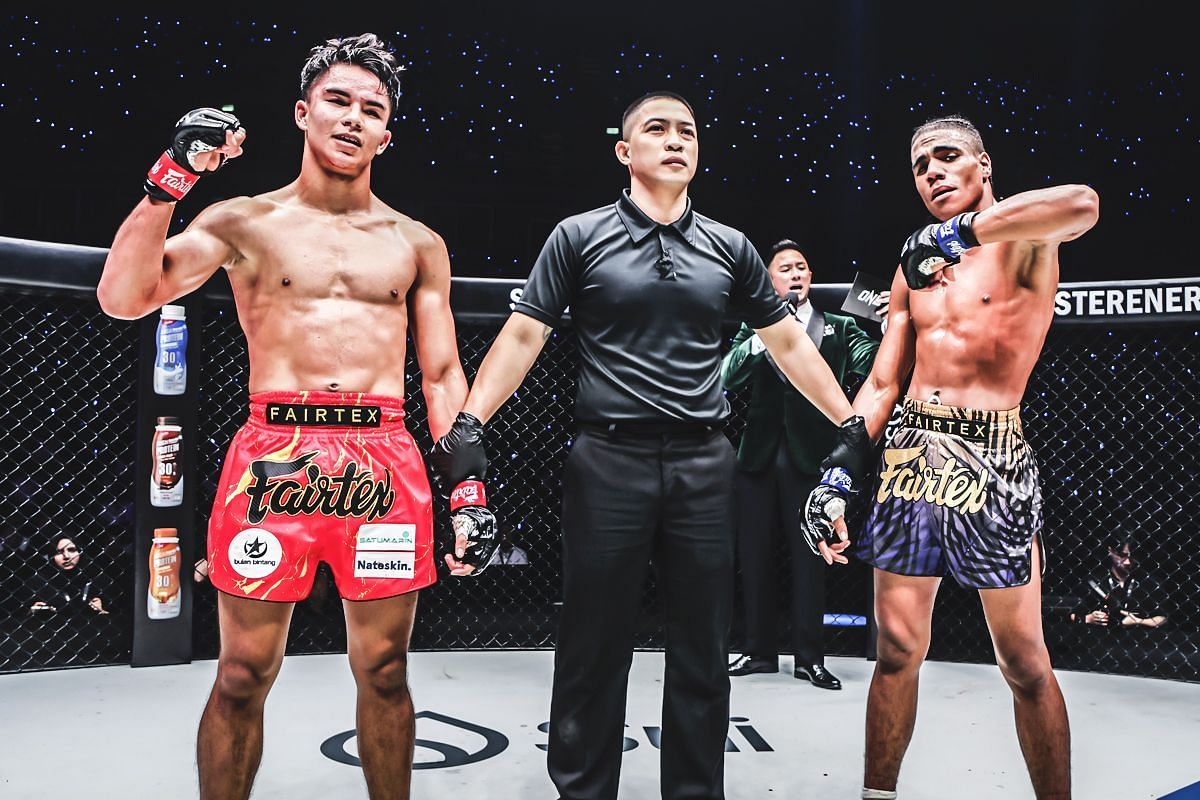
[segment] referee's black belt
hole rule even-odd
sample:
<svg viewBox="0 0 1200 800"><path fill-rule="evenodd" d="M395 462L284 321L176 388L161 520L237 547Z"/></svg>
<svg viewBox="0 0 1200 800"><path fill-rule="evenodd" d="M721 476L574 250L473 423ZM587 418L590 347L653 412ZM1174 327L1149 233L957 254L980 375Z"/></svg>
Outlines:
<svg viewBox="0 0 1200 800"><path fill-rule="evenodd" d="M648 420L624 420L620 421L580 420L578 424L581 430L617 436L636 437L685 436L700 436L709 434L722 428L723 423L719 421L704 422L700 421Z"/></svg>

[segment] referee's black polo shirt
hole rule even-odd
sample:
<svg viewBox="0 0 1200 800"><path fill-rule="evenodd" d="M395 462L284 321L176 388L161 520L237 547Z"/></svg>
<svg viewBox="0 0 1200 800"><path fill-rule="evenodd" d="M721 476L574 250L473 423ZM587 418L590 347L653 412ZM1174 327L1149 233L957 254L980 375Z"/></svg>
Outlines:
<svg viewBox="0 0 1200 800"><path fill-rule="evenodd" d="M765 265L743 233L692 211L690 199L681 218L667 226L648 218L631 199L627 188L616 203L562 220L552 232L534 266L515 310L554 327L567 307L578 336L580 358L575 415L579 421L709 422L723 420L730 411L719 377L723 322L730 312L758 329L783 319L789 311L773 289Z"/></svg>

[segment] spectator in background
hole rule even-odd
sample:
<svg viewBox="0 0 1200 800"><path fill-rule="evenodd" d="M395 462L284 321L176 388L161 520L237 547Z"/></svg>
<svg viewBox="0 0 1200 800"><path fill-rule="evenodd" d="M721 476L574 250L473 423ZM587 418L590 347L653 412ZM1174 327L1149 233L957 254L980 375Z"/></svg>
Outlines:
<svg viewBox="0 0 1200 800"><path fill-rule="evenodd" d="M83 552L73 537L62 535L51 540L47 557L47 564L43 571L41 584L30 606L30 612L36 614L85 612L89 614L107 615L99 582L91 573L82 560Z"/></svg>
<svg viewBox="0 0 1200 800"><path fill-rule="evenodd" d="M1117 548L1108 546L1107 567L1103 574L1089 580L1079 608L1071 614L1072 621L1093 625L1127 629L1137 627L1159 628L1169 620L1161 601L1161 590L1151 576L1138 573L1138 561L1133 558L1131 542L1127 539Z"/></svg>

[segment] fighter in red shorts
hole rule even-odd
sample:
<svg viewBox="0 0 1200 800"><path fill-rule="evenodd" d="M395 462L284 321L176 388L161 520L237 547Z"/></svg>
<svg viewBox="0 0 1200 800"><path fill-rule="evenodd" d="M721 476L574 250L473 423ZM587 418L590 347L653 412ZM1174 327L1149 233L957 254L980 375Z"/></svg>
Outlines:
<svg viewBox="0 0 1200 800"><path fill-rule="evenodd" d="M249 353L250 417L231 444L213 511L209 541L210 577L218 589L221 644L216 680L198 728L197 757L201 798L248 798L261 757L264 702L282 662L293 604L308 594L318 562L329 563L346 610L348 656L358 688L357 745L370 798L408 798L415 733L412 702L406 681L407 652L419 589L434 582L430 493L423 462L402 421L407 336L415 343L432 437L445 435L465 399L467 384L460 364L449 301L450 267L446 246L432 229L386 206L370 191L371 164L392 140L388 127L399 93L401 68L388 48L372 34L319 43L302 68L293 119L305 138L298 179L274 191L220 201L199 212L183 233L167 238L175 204L203 174L239 155L246 133L234 116L214 109L198 109L179 120L172 145L148 170L144 197L118 229L97 291L102 307L111 316L134 320L200 287L219 267L227 269ZM486 512L477 507L458 517L484 520Z"/></svg>
<svg viewBox="0 0 1200 800"><path fill-rule="evenodd" d="M401 401L391 397L359 393L307 392L260 392L250 396L250 418L230 445L214 503L208 538L210 580L221 592L262 600L296 603L309 595L318 561L328 563L341 596L348 600L372 600L424 588L436 580L431 519L431 495L420 453L404 425Z"/></svg>

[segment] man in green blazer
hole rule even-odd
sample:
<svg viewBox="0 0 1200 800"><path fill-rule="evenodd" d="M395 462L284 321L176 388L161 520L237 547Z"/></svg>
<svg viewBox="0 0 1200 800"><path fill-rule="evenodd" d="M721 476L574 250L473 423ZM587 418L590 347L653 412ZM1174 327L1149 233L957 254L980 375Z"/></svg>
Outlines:
<svg viewBox="0 0 1200 800"><path fill-rule="evenodd" d="M799 510L820 477L819 463L833 446L836 428L781 376L755 332L743 323L722 363L722 380L729 391L750 386L749 407L737 456L736 490L738 530L737 544L745 612L745 641L742 655L729 665L730 676L778 671L776 576L780 539L785 540L791 554L792 599L791 608L795 678L804 678L820 688L841 689L841 682L824 667L823 630L825 571L827 564L810 552L800 528ZM842 386L860 383L869 372L879 344L850 317L820 311L808 300L813 271L796 241L785 239L770 247L768 269L774 288L789 304Z"/></svg>

